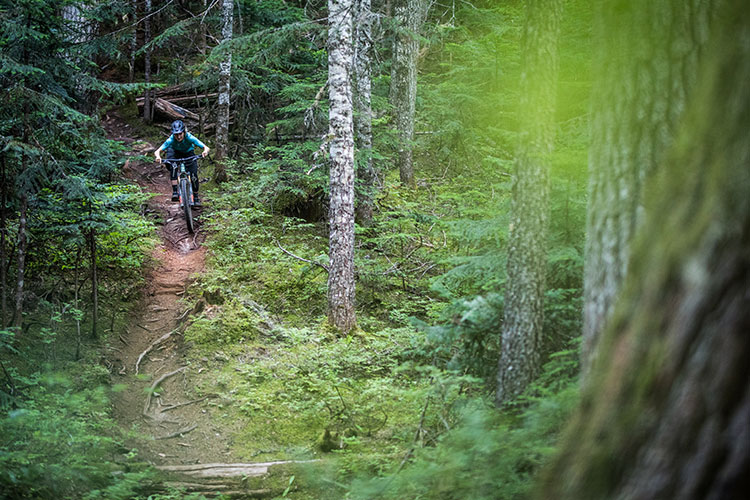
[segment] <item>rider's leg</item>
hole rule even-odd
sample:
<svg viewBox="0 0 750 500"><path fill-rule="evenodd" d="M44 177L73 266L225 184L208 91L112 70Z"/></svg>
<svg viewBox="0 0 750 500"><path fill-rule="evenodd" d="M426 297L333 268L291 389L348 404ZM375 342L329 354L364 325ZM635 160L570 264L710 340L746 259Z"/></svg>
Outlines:
<svg viewBox="0 0 750 500"><path fill-rule="evenodd" d="M196 160L192 160L188 166L188 169L191 175L194 202L196 205L200 205L200 200L198 194L200 182L198 176L198 166Z"/></svg>
<svg viewBox="0 0 750 500"><path fill-rule="evenodd" d="M172 188L172 194L171 201L179 201L177 174L178 174L177 169L173 167L171 163L165 163L166 166L170 173L170 177ZM167 159L176 159L175 151L171 148L167 148Z"/></svg>

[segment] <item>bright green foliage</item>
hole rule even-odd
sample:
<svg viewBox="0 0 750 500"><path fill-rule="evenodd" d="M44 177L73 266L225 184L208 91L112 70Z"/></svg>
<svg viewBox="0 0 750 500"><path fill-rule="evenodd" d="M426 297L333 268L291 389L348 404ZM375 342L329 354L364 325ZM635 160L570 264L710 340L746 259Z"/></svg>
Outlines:
<svg viewBox="0 0 750 500"><path fill-rule="evenodd" d="M555 449L558 434L578 401L578 390L574 375L577 371L577 349L557 355L546 367L540 380L530 388L525 397L528 405L516 415L501 414L477 400L463 412L462 422L438 438L436 446L415 449L412 461L402 470L390 471L377 480L354 480L348 487L346 498L357 499L373 498L392 499L423 498L436 499L514 499L525 498L532 488L535 475Z"/></svg>

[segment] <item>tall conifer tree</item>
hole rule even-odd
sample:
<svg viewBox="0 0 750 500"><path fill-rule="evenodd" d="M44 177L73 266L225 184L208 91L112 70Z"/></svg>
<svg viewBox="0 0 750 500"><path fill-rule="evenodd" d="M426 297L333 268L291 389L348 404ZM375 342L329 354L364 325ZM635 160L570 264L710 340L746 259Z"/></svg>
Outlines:
<svg viewBox="0 0 750 500"><path fill-rule="evenodd" d="M505 292L505 312L502 333L502 347L498 370L496 401L502 403L520 394L536 375L539 368L544 302L549 201L549 163L554 144L554 121L558 66L557 48L562 14L562 0L529 0L526 4L526 16L522 47L521 99L520 104L520 139L513 179L507 265L508 279Z"/></svg>
<svg viewBox="0 0 750 500"><path fill-rule="evenodd" d="M600 341L599 352L577 412L563 440L560 454L547 472L537 498L575 499L588 498L665 498L721 500L746 498L750 487L747 471L750 463L750 390L747 361L750 356L750 246L750 141L746 140L750 123L750 42L750 12L743 0L720 0L713 42L693 76L700 77L677 125L676 139L663 158L645 199L643 220L632 248L633 257L621 293ZM623 4L618 2L619 11L609 10L610 29L636 30L637 24L620 24ZM660 36L650 41L660 50L675 50L674 38ZM673 53L669 69L673 78L683 78L679 53ZM645 0L628 3L628 7L647 13L653 3ZM673 97L668 87L662 87L658 93L667 109ZM684 0L664 0L673 10L684 8ZM693 33L708 27L699 23L683 25ZM626 117L610 114L610 118L639 128Z"/></svg>
<svg viewBox="0 0 750 500"><path fill-rule="evenodd" d="M225 60L220 63L218 107L216 143L216 154L217 160L215 174L215 181L224 183L227 179L224 161L228 153L229 139L230 105L230 88L232 57L231 50L227 49ZM222 43L227 44L233 39L233 0L223 0L222 17L223 21L222 34Z"/></svg>
<svg viewBox="0 0 750 500"><path fill-rule="evenodd" d="M687 0L683 2L631 2L616 9L607 2L595 3L595 76L597 80L592 92L591 146L589 156L589 184L584 275L584 324L582 354L583 375L585 380L595 355L599 335L610 315L628 269L631 241L643 219L643 202L645 189L674 140L676 125L683 116L686 102L692 93L698 65L703 58L715 1Z"/></svg>
<svg viewBox="0 0 750 500"><path fill-rule="evenodd" d="M353 60L353 0L329 0L329 36L328 41L329 89L330 186L329 241L328 315L329 322L344 333L348 333L355 326L356 320L354 304L355 294L354 267L354 148L353 107L351 77Z"/></svg>

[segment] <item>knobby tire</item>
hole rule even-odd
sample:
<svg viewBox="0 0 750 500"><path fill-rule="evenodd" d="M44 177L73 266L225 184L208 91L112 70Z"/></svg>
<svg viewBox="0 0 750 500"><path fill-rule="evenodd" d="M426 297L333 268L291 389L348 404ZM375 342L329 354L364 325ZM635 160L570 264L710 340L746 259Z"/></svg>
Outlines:
<svg viewBox="0 0 750 500"><path fill-rule="evenodd" d="M194 226L192 214L191 205L190 187L186 178L182 178L180 181L180 195L182 199L182 202L187 228L190 233L194 233Z"/></svg>

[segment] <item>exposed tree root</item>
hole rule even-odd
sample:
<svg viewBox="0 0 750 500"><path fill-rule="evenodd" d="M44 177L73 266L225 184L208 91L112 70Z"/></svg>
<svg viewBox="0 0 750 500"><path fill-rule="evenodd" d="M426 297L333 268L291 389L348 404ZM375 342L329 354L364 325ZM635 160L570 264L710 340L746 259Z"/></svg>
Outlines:
<svg viewBox="0 0 750 500"><path fill-rule="evenodd" d="M159 440L171 439L173 438L180 437L185 434L190 432L196 428L197 428L197 424L195 424L191 426L181 430L179 430L165 436L157 437L154 439Z"/></svg>
<svg viewBox="0 0 750 500"><path fill-rule="evenodd" d="M211 396L204 396L204 397L194 400L176 404L160 407L159 413L165 412L171 410L189 405L200 402L206 399Z"/></svg>
<svg viewBox="0 0 750 500"><path fill-rule="evenodd" d="M157 379L151 386L147 396L146 402L144 406L143 415L148 418L153 418L148 412L151 404L152 395L158 385L166 379L179 373L185 370L188 367L184 366L171 372L164 374Z"/></svg>
<svg viewBox="0 0 750 500"><path fill-rule="evenodd" d="M138 358L135 364L135 374L138 375L139 371L139 366L144 356L154 348L154 347L168 338L178 330L172 330L172 331L164 335L155 341L145 350L141 354Z"/></svg>

